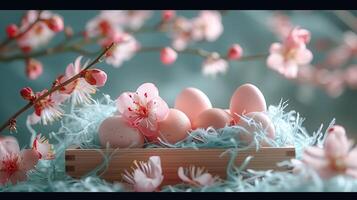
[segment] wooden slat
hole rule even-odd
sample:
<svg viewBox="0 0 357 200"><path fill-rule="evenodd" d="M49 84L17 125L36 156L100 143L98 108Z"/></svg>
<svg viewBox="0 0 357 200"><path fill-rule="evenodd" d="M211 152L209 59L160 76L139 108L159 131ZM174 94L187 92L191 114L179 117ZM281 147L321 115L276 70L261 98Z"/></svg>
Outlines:
<svg viewBox="0 0 357 200"><path fill-rule="evenodd" d="M161 160L164 177L163 185L179 183L179 179L177 175L177 170L180 166L185 167L192 165L199 167L205 167L212 175L218 175L222 178L226 178L226 167L230 158L230 154L228 153L220 157L220 155L227 149L201 149L197 150L193 149L180 149L158 148L156 149L123 149L119 150L79 149L70 149L66 150L66 170L69 175L73 177L80 177L91 171L101 164L103 160L103 156L100 152L108 155L112 154L112 156L108 167L101 177L108 181L121 181L122 179L121 175L125 169L129 170L132 165L134 160L141 161L147 161L150 156L160 156ZM281 161L290 159L295 157L295 149L291 147L278 148L266 147L258 150L250 149L238 152L238 156L236 160L237 165L241 164L247 156L251 156L255 157L249 162L247 168L257 170L267 170L269 169L281 171L286 169L277 167L276 163Z"/></svg>

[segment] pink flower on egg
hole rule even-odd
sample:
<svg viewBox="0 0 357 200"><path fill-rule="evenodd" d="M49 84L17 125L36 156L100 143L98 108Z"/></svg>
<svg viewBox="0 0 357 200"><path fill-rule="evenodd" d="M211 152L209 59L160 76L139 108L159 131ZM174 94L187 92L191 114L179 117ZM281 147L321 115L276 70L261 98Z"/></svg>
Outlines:
<svg viewBox="0 0 357 200"><path fill-rule="evenodd" d="M171 48L170 47L166 47L162 49L160 53L160 58L162 63L166 65L168 65L172 64L176 61L177 57L177 53Z"/></svg>
<svg viewBox="0 0 357 200"><path fill-rule="evenodd" d="M310 50L306 48L306 44L310 41L310 32L304 29L298 28L300 27L295 27L289 34L286 38L283 43L273 43L270 48L270 54L267 59L267 63L268 67L278 72L283 75L287 78L296 78L298 71L298 67L301 65L306 65L310 63L313 57L313 56Z"/></svg>
<svg viewBox="0 0 357 200"><path fill-rule="evenodd" d="M353 144L352 140L348 140L344 128L340 126L335 125L328 130L328 134L326 138L324 143L323 148L315 147L310 147L306 148L303 154L302 161L301 163L297 162L296 163L299 168L303 166L309 167L313 169L323 178L330 178L337 175L345 175L357 178L357 148L352 148Z"/></svg>
<svg viewBox="0 0 357 200"><path fill-rule="evenodd" d="M159 187L162 182L164 178L163 173L162 175L161 161L159 156L151 156L148 162L146 162L140 161L138 163L135 159L134 163L135 167L133 168L133 172L129 173L129 172L125 170L125 172L122 176L124 180L125 181L133 186L134 191L139 192L151 192L155 191Z"/></svg>
<svg viewBox="0 0 357 200"><path fill-rule="evenodd" d="M217 74L221 73L221 74L226 72L229 66L228 65L227 61L221 58L220 57L217 53L214 53L206 59L203 63L202 68L202 73L205 75L211 76L215 77Z"/></svg>
<svg viewBox="0 0 357 200"><path fill-rule="evenodd" d="M41 62L35 59L31 58L26 60L26 67L25 72L28 78L32 80L34 80L38 78L43 72L43 67Z"/></svg>
<svg viewBox="0 0 357 200"><path fill-rule="evenodd" d="M125 92L120 95L117 100L117 106L118 110L122 115L133 127L137 127L144 135L150 138L155 137L158 133L158 122L163 120L168 116L169 110L167 103L159 96L159 92L155 85L151 83L144 83L138 88L136 92Z"/></svg>
<svg viewBox="0 0 357 200"><path fill-rule="evenodd" d="M190 166L189 168L185 169L183 167L179 167L178 171L178 175L180 179L184 182L197 187L211 186L215 184L219 179L219 177L217 176L213 176L205 170L205 168L196 167L194 166Z"/></svg>
<svg viewBox="0 0 357 200"><path fill-rule="evenodd" d="M20 151L19 145L17 141L14 137L9 136L5 137L0 137L0 185L4 185L10 182L10 183L15 184L19 182L27 180L27 173L34 168L37 163L39 158L36 152L31 149L22 150Z"/></svg>

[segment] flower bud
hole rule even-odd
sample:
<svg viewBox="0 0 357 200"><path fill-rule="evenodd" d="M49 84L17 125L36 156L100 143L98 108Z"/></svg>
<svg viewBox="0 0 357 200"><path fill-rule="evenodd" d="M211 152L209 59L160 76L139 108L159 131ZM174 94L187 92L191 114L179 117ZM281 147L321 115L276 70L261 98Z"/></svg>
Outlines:
<svg viewBox="0 0 357 200"><path fill-rule="evenodd" d="M53 31L55 32L59 32L63 30L64 28L64 23L62 17L61 17L58 15L54 15L53 17L49 18L46 22L47 26Z"/></svg>
<svg viewBox="0 0 357 200"><path fill-rule="evenodd" d="M98 87L101 87L105 85L107 79L107 75L104 71L97 69L90 69L86 71L85 70L84 77L85 79L89 84L94 85Z"/></svg>
<svg viewBox="0 0 357 200"><path fill-rule="evenodd" d="M21 89L20 93L22 97L26 100L30 101L34 99L35 97L35 95L33 91L30 87L26 87L22 89Z"/></svg>
<svg viewBox="0 0 357 200"><path fill-rule="evenodd" d="M68 26L66 28L65 26L64 32L67 38L68 37L69 38L73 36L74 32L73 34L73 30L72 27Z"/></svg>
<svg viewBox="0 0 357 200"><path fill-rule="evenodd" d="M160 57L162 63L166 65L169 65L175 62L177 58L177 54L176 51L175 51L171 48L170 47L166 47L161 50Z"/></svg>
<svg viewBox="0 0 357 200"><path fill-rule="evenodd" d="M19 29L17 26L18 25L12 24L11 24L7 26L6 29L7 36L10 38L14 38L18 35Z"/></svg>
<svg viewBox="0 0 357 200"><path fill-rule="evenodd" d="M243 54L243 50L239 44L234 44L229 48L228 53L228 55L227 56L229 60L237 60L241 58Z"/></svg>
<svg viewBox="0 0 357 200"><path fill-rule="evenodd" d="M43 67L41 62L37 60L31 58L26 61L26 67L25 72L28 78L32 80L34 80L38 78L43 72Z"/></svg>
<svg viewBox="0 0 357 200"><path fill-rule="evenodd" d="M173 10L165 10L163 11L162 12L162 20L164 21L168 21L172 20L175 16L175 11Z"/></svg>

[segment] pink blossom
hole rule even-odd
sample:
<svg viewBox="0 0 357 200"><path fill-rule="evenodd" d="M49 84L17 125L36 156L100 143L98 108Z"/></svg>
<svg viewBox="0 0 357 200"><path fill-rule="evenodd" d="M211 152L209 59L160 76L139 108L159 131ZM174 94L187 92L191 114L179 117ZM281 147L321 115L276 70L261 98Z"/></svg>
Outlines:
<svg viewBox="0 0 357 200"><path fill-rule="evenodd" d="M124 11L118 11L120 12L118 17L119 17L120 20L119 23L122 27L126 27L132 30L137 30L142 27L142 26L152 15L152 11L146 10L128 10Z"/></svg>
<svg viewBox="0 0 357 200"><path fill-rule="evenodd" d="M36 98L34 93L32 89L30 87L26 87L22 89L21 89L20 93L22 97L26 100L31 101L35 99Z"/></svg>
<svg viewBox="0 0 357 200"><path fill-rule="evenodd" d="M184 182L197 187L211 186L215 184L219 179L219 177L217 176L213 176L204 169L206 168L194 167L196 166L191 166L187 169L182 168L184 167L179 167L178 171L178 175L180 179Z"/></svg>
<svg viewBox="0 0 357 200"><path fill-rule="evenodd" d="M111 51L107 53L106 62L111 65L115 67L119 67L124 63L122 62L130 60L133 56L134 56L137 51L139 47L139 44L135 38L131 35L127 33L117 32L117 33L107 38L102 41L103 46L107 46L113 42L117 43L116 44L111 50Z"/></svg>
<svg viewBox="0 0 357 200"><path fill-rule="evenodd" d="M139 192L151 192L155 191L159 187L162 182L164 178L163 173L162 175L161 161L159 156L151 156L148 161L147 163L146 163L142 161L137 162L135 159L134 164L133 172L129 173L129 172L125 170L125 172L122 176L124 180L125 181L133 186L134 191Z"/></svg>
<svg viewBox="0 0 357 200"><path fill-rule="evenodd" d="M339 70L335 70L334 72L330 72L327 78L327 82L321 86L324 88L328 95L335 98L339 96L343 93L345 87L344 74Z"/></svg>
<svg viewBox="0 0 357 200"><path fill-rule="evenodd" d="M198 17L197 17L193 19L192 34L193 39L196 41L206 40L211 42L217 40L219 36L223 33L223 26L221 18L221 14L217 11L214 11L209 10L205 11L201 11Z"/></svg>
<svg viewBox="0 0 357 200"><path fill-rule="evenodd" d="M4 185L8 183L16 184L18 182L25 181L27 178L27 173L34 168L38 161L38 156L36 152L32 150L28 149L20 151L19 145L17 141L14 137L9 136L5 137L0 137L0 185Z"/></svg>
<svg viewBox="0 0 357 200"><path fill-rule="evenodd" d="M273 32L282 40L288 36L290 32L294 27L290 20L289 16L283 14L278 12L275 12L268 22L268 24L272 32Z"/></svg>
<svg viewBox="0 0 357 200"><path fill-rule="evenodd" d="M41 62L35 59L31 58L26 61L26 67L25 72L28 78L32 80L33 80L37 79L41 74L42 76L43 71L43 67Z"/></svg>
<svg viewBox="0 0 357 200"><path fill-rule="evenodd" d="M296 27L289 34L283 43L273 43L270 48L270 54L267 59L267 63L268 67L278 72L283 75L287 78L296 78L298 71L298 67L301 65L306 65L310 63L313 57L313 56L310 50L306 48L306 44L310 41L310 34L307 30Z"/></svg>
<svg viewBox="0 0 357 200"><path fill-rule="evenodd" d="M30 124L36 124L40 122L41 122L45 125L54 121L62 116L64 111L62 110L60 106L63 101L63 96L59 92L55 92L50 95L42 99L34 104L34 106L35 112L31 115L27 119ZM48 92L47 88L44 90L35 94L35 98L37 98Z"/></svg>
<svg viewBox="0 0 357 200"><path fill-rule="evenodd" d="M59 32L63 30L64 28L64 24L63 19L62 17L58 15L55 15L53 16L47 20L46 21L47 24L50 29L54 32Z"/></svg>
<svg viewBox="0 0 357 200"><path fill-rule="evenodd" d="M118 110L129 123L133 126L138 128L145 136L150 137L155 137L158 133L158 122L163 120L168 116L169 110L167 103L159 96L159 92L155 85L151 83L144 83L138 88L136 92L125 92L120 95L117 100L117 106Z"/></svg>
<svg viewBox="0 0 357 200"><path fill-rule="evenodd" d="M160 58L162 63L166 65L168 65L172 64L176 61L177 57L177 53L171 48L169 47L165 47L167 48L163 48L160 53Z"/></svg>
<svg viewBox="0 0 357 200"><path fill-rule="evenodd" d="M19 38L17 38L17 42L20 48L27 52L45 45L52 39L55 34L53 30L50 29L46 22L46 21L54 16L58 16L59 18L59 15L54 15L52 12L48 11L43 11L40 16L40 17L43 21L38 22L25 34ZM21 32L24 31L37 19L39 11L31 10L26 13L26 14L22 20L19 29Z"/></svg>
<svg viewBox="0 0 357 200"><path fill-rule="evenodd" d="M10 38L15 38L19 33L19 29L17 25L15 24L11 24L7 26L6 29L7 36Z"/></svg>
<svg viewBox="0 0 357 200"><path fill-rule="evenodd" d="M96 93L97 89L94 85L89 84L85 79L81 77L70 83L59 90L59 93L65 95L69 96L74 104L86 103L90 103L91 101L91 95ZM66 70L65 75L61 75L58 79L58 83L62 83L73 77L81 72L83 68L87 66L88 62L87 62L82 66L81 67L81 62L82 56L78 56L80 57L77 57L74 63L70 63L67 67Z"/></svg>
<svg viewBox="0 0 357 200"><path fill-rule="evenodd" d="M97 69L90 69L85 71L84 76L85 79L88 83L97 87L101 87L105 85L107 79L107 75L104 71Z"/></svg>
<svg viewBox="0 0 357 200"><path fill-rule="evenodd" d="M330 178L337 175L345 175L357 178L357 148L352 148L353 144L352 140L348 140L345 131L343 127L335 125L328 130L328 134L326 138L324 143L323 148L315 147L309 147L305 149L302 159L302 163L309 167L313 169L323 178Z"/></svg>
<svg viewBox="0 0 357 200"><path fill-rule="evenodd" d="M121 11L109 10L104 10L106 11L101 11L99 15L96 16L92 19L86 24L86 34L90 37L95 37L99 36L106 37L111 35L118 31L121 31L122 29L119 25L121 20L119 16Z"/></svg>
<svg viewBox="0 0 357 200"><path fill-rule="evenodd" d="M46 137L43 136L42 137L40 133L39 136L38 134L33 142L32 148L38 153L39 157L39 159L50 160L54 159L55 156L53 151L53 147L46 138Z"/></svg>
<svg viewBox="0 0 357 200"><path fill-rule="evenodd" d="M176 17L174 21L171 35L172 39L172 45L175 49L180 51L185 49L190 41L192 40L191 32L192 28L192 22L189 20L183 17Z"/></svg>
<svg viewBox="0 0 357 200"><path fill-rule="evenodd" d="M219 57L220 56L216 53L215 53L210 56L203 62L202 69L202 73L205 75L207 75L215 77L217 74L226 72L228 68L228 64L227 61Z"/></svg>
<svg viewBox="0 0 357 200"><path fill-rule="evenodd" d="M233 44L229 49L227 54L227 58L231 60L236 60L240 59L243 55L243 51L242 47L238 44Z"/></svg>

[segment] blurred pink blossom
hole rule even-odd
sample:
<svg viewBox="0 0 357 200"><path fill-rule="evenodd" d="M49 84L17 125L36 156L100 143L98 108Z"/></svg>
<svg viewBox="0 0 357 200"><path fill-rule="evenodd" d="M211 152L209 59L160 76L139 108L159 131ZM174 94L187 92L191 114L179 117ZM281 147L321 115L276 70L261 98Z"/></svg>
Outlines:
<svg viewBox="0 0 357 200"><path fill-rule="evenodd" d="M303 154L301 166L298 161L297 163L299 169L303 166L309 167L313 169L323 178L330 178L337 175L345 175L357 178L357 148L352 148L353 144L352 140L348 140L344 128L340 126L336 125L328 130L327 136L324 143L323 148L315 147L310 147L306 148Z"/></svg>
<svg viewBox="0 0 357 200"><path fill-rule="evenodd" d="M159 96L159 92L155 85L151 83L144 83L138 88L136 92L125 92L120 95L117 100L117 106L118 110L123 116L133 127L137 127L144 135L150 138L154 138L158 133L158 122L163 120L168 116L169 110L167 103Z"/></svg>
<svg viewBox="0 0 357 200"><path fill-rule="evenodd" d="M84 78L89 84L94 86L96 87L100 87L104 86L107 80L107 74L103 71L99 69L88 69L90 70L86 70L84 74Z"/></svg>
<svg viewBox="0 0 357 200"><path fill-rule="evenodd" d="M44 20L43 21L39 21L28 32L16 40L20 48L26 53L34 49L36 49L42 46L47 44L53 37L55 35L55 31L51 30L51 29L46 22L46 20L52 19L52 17L59 18L63 19L60 16L49 11L42 11L40 18ZM23 18L20 25L19 29L21 32L24 31L37 19L39 11L33 10L29 10Z"/></svg>
<svg viewBox="0 0 357 200"><path fill-rule="evenodd" d="M287 78L296 78L298 73L298 67L302 65L306 65L310 63L313 57L313 56L310 50L306 48L306 44L310 41L310 34L307 30L296 27L289 34L282 43L273 43L270 48L270 54L267 59L267 63L268 67L278 72L283 75Z"/></svg>
<svg viewBox="0 0 357 200"><path fill-rule="evenodd" d="M226 72L229 66L227 61L221 58L220 58L218 54L215 53L210 56L203 62L202 69L202 73L205 75L211 76L215 77L217 74L221 73L221 74Z"/></svg>
<svg viewBox="0 0 357 200"><path fill-rule="evenodd" d="M159 156L151 156L148 161L147 163L146 163L142 161L137 162L135 159L134 164L133 172L129 173L129 172L125 170L125 172L122 176L124 180L128 183L133 186L134 191L139 192L151 192L156 191L162 182L164 178L163 173L162 175L161 161Z"/></svg>
<svg viewBox="0 0 357 200"><path fill-rule="evenodd" d="M278 38L282 40L288 36L290 32L294 27L294 25L292 24L288 15L285 15L279 12L274 12L274 13L268 22L268 25L272 32L276 34L278 37Z"/></svg>
<svg viewBox="0 0 357 200"><path fill-rule="evenodd" d="M43 71L43 67L41 62L35 59L31 58L26 60L26 64L25 73L29 79L34 80L38 78L38 77L42 75Z"/></svg>
<svg viewBox="0 0 357 200"><path fill-rule="evenodd" d="M344 73L344 77L345 81L349 87L353 89L357 89L357 65L354 65L350 66L346 69Z"/></svg>
<svg viewBox="0 0 357 200"><path fill-rule="evenodd" d="M222 22L221 15L218 11L206 10L204 11L200 11L199 16L193 19L192 24L192 34L193 40L197 41L206 40L210 42L217 40L219 36L223 33L223 26Z"/></svg>
<svg viewBox="0 0 357 200"><path fill-rule="evenodd" d="M227 58L231 60L239 60L243 55L243 51L242 47L238 44L233 44L229 49L227 54Z"/></svg>
<svg viewBox="0 0 357 200"><path fill-rule="evenodd" d="M10 183L15 184L19 182L27 180L27 173L34 168L37 163L39 158L36 152L31 149L28 149L20 151L19 145L15 137L9 136L5 137L1 136L0 139L0 184L3 185Z"/></svg>
<svg viewBox="0 0 357 200"><path fill-rule="evenodd" d="M180 179L184 182L197 187L211 186L215 184L219 179L219 177L217 176L213 176L209 173L203 168L192 166L188 167L190 168L184 169L183 167L179 167L178 170L178 175Z"/></svg>

